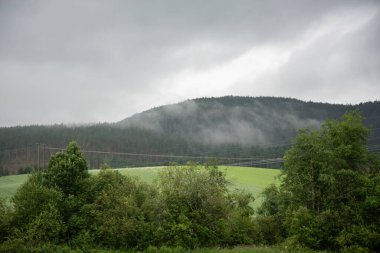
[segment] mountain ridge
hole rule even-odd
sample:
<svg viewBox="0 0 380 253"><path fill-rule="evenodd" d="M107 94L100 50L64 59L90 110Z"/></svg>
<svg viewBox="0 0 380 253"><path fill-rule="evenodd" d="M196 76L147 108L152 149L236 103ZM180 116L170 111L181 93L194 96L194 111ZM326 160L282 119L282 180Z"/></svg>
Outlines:
<svg viewBox="0 0 380 253"><path fill-rule="evenodd" d="M277 100L277 99L281 100L282 99L289 100L297 102L306 103L337 106L358 106L362 104L373 103L378 103L380 100L374 100L364 101L356 103L340 103L324 102L320 101L304 100L296 98L288 97L266 96L245 96L225 95L227 96L213 97L214 96L208 97L198 97L200 98L187 99L179 102L160 105L135 113L118 121L113 122L117 124L130 118L142 113L145 113L153 110L158 109L163 107L176 105L188 102L188 101L211 100L216 100L226 98L252 99L273 99Z"/></svg>
<svg viewBox="0 0 380 253"><path fill-rule="evenodd" d="M259 144L273 143L285 140L278 133L293 136L299 128L312 127L318 127L320 123L328 118L337 118L346 112L355 108L362 110L364 115L369 113L361 108L369 103L374 103L380 111L380 102L370 102L350 105L308 102L291 98L263 97L244 97L226 96L215 98L200 98L154 108L134 115L116 123L117 127L136 127L160 133L171 134L200 141L204 144L236 144L250 145L255 142Z"/></svg>
<svg viewBox="0 0 380 253"><path fill-rule="evenodd" d="M174 104L157 107L134 115L118 122L79 126L52 125L48 126L34 126L0 127L0 167L14 171L23 166L35 166L37 154L28 156L34 164L20 163L20 154L14 154L14 150L19 150L42 143L52 147L65 147L69 141L76 140L84 150L93 150L111 152L123 152L141 154L230 157L269 156L273 154L280 158L290 146L294 137L299 129L307 127L318 128L325 119L337 119L348 111L356 109L360 111L366 119L364 121L365 125L373 129L368 143L376 146L380 141L380 101L362 103L355 105L348 105L308 102L290 98L262 97L239 97L229 96L216 98L201 98L189 100ZM104 162L110 164L110 160L102 160L98 158L97 164Z"/></svg>

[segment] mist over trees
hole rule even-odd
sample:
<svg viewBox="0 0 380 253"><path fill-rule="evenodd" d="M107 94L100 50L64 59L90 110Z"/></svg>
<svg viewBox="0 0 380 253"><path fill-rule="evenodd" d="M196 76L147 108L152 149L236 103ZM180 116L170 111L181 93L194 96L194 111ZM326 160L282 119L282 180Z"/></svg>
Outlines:
<svg viewBox="0 0 380 253"><path fill-rule="evenodd" d="M380 127L380 102L370 102L357 105L336 105L323 103L305 102L296 99L267 97L234 97L230 96L218 98L203 98L185 101L181 103L154 108L113 124L100 124L88 126L66 126L62 125L44 126L33 126L0 128L0 167L4 173L13 172L27 165L13 166L9 165L14 162L15 156L11 151L40 143L47 144L54 147L64 147L70 140L76 140L84 150L99 150L103 151L154 154L220 157L250 157L275 154L280 158L291 145L292 140L300 128L307 127L318 128L326 118L336 119L351 109L356 108L363 114L365 126L372 128ZM380 132L376 129L369 138L369 142L377 143ZM34 163L28 166L36 166L36 154L34 154Z"/></svg>
<svg viewBox="0 0 380 253"><path fill-rule="evenodd" d="M356 105L339 105L323 103L308 102L287 98L265 97L238 97L228 96L217 98L202 98L186 101L181 103L154 108L121 121L115 124L122 127L134 126L160 133L165 133L192 139L197 142L210 145L231 144L237 144L245 146L275 146L294 137L298 129L308 127L318 127L326 119L336 119L356 107L370 121L365 123L380 123L378 110L380 106L379 102L367 103Z"/></svg>

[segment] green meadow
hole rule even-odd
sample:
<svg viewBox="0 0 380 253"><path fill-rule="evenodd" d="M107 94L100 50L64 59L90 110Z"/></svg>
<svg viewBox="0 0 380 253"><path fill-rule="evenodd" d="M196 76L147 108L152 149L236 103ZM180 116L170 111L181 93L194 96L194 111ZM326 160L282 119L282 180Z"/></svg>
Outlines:
<svg viewBox="0 0 380 253"><path fill-rule="evenodd" d="M273 183L278 184L278 176L281 170L275 169L230 166L219 166L219 169L225 173L228 180L229 180L231 189L243 189L248 192L252 193L256 200L254 205L257 206L261 201L260 194L264 188ZM19 186L26 181L28 175L24 174L25 175L13 175L0 177L0 197L5 198L11 198ZM167 167L140 167L138 168L129 168L117 169L121 174L139 178L148 183L152 183L158 175L159 171L167 169ZM99 170L90 170L90 173L97 173Z"/></svg>
<svg viewBox="0 0 380 253"><path fill-rule="evenodd" d="M4 198L8 198L13 196L17 189L21 184L25 182L28 176L27 174L23 174L21 175L16 175L4 176L0 177L0 197Z"/></svg>

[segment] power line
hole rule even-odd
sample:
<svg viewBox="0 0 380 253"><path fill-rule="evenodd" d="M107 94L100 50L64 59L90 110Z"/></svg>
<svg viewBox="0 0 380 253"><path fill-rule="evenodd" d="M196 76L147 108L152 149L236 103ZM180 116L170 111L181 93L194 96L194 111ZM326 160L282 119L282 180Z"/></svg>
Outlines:
<svg viewBox="0 0 380 253"><path fill-rule="evenodd" d="M169 158L178 158L199 159L209 159L213 157L207 156L198 156L178 155L169 155L155 154L137 153L117 152L104 151L88 150L82 150L83 153L105 154L117 155L134 156L146 156L150 157ZM252 160L256 158L263 158L261 157L216 157L216 158L224 160ZM65 149L46 146L45 145L45 149L50 150L57 150L61 151L65 150Z"/></svg>

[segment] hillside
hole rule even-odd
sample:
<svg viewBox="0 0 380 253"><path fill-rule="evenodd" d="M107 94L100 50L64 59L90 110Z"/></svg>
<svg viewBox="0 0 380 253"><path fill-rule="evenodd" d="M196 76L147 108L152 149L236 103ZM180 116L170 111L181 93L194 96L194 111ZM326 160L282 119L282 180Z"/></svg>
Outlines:
<svg viewBox="0 0 380 253"><path fill-rule="evenodd" d="M247 146L275 146L279 143L289 140L299 128L311 126L316 128L324 118L329 117L335 118L343 113L348 109L345 106L312 104L292 99L274 98L224 97L220 98L207 98L191 100L176 104L159 107L135 115L116 124L117 126L126 127L136 127L152 131L158 133L170 134L204 144L208 145L235 144Z"/></svg>
<svg viewBox="0 0 380 253"><path fill-rule="evenodd" d="M84 150L98 150L112 152L123 152L147 154L201 156L249 157L262 155L280 157L291 144L292 139L300 128L309 127L317 128L323 120L337 118L349 110L359 109L366 119L365 124L374 130L370 138L370 142L376 144L380 139L380 102L369 102L356 105L341 105L300 101L296 99L268 97L238 97L229 96L217 98L202 98L186 101L176 104L161 106L135 115L119 122L86 126L66 126L62 125L44 126L29 126L0 128L0 167L14 170L18 168L32 166L27 163L17 163L21 155L14 154L12 150L19 150L26 147L35 147L36 143L44 143L54 147L65 147L69 141L76 140ZM37 155L33 150L28 159L35 161ZM98 165L105 160L96 157ZM106 163L113 163L111 157Z"/></svg>
<svg viewBox="0 0 380 253"><path fill-rule="evenodd" d="M307 127L318 128L321 122L327 119L336 119L349 110L359 109L366 119L366 125L370 127L380 126L380 102L370 102L357 105L342 105L322 103L308 102L287 98L263 97L238 97L228 96L219 98L203 98L191 100L176 104L163 106L140 113L116 123L116 126L125 127L134 127L151 131L157 133L166 134L210 146L214 146L226 144L243 146L274 147L289 143L299 129Z"/></svg>

